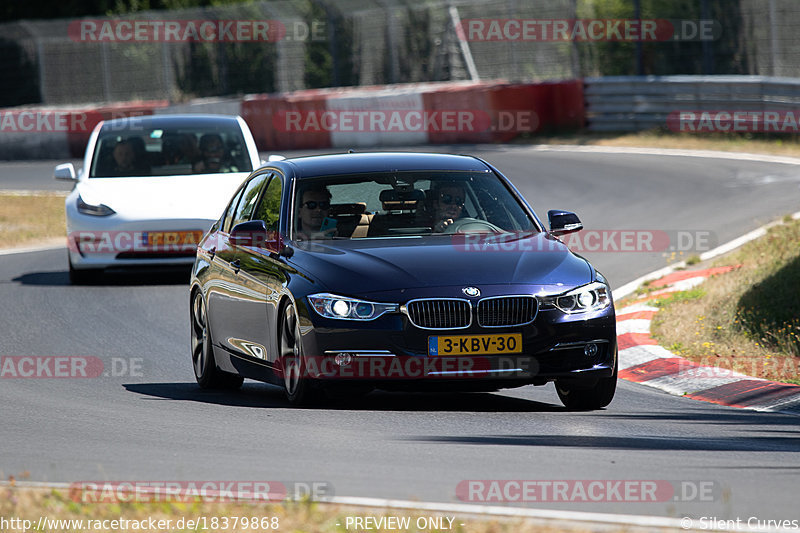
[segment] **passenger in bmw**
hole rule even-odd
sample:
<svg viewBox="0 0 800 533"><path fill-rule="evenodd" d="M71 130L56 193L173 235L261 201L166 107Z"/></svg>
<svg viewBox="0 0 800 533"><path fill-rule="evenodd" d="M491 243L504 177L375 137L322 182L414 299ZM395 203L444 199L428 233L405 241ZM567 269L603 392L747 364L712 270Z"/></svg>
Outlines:
<svg viewBox="0 0 800 533"><path fill-rule="evenodd" d="M328 217L330 206L331 193L325 186L310 187L302 192L301 199L296 218L298 222L298 230L295 237L299 240L307 240L329 238L335 235L336 231L335 220Z"/></svg>

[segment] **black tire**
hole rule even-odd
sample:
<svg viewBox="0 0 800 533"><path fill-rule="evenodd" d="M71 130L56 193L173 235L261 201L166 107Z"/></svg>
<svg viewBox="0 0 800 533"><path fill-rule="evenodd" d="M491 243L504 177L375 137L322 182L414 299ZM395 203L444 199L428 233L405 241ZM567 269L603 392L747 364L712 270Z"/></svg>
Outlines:
<svg viewBox="0 0 800 533"><path fill-rule="evenodd" d="M86 285L95 282L102 273L102 269L75 269L68 258L69 268L69 280L72 285Z"/></svg>
<svg viewBox="0 0 800 533"><path fill-rule="evenodd" d="M375 390L375 387L370 385L350 384L337 385L326 385L323 390L327 398L336 401L348 402L358 400L369 394Z"/></svg>
<svg viewBox="0 0 800 533"><path fill-rule="evenodd" d="M587 386L576 381L556 381L555 385L558 395L565 407L574 411L584 411L600 409L605 407L610 404L615 394L618 370L618 357L615 357L613 376L598 379L594 385Z"/></svg>
<svg viewBox="0 0 800 533"><path fill-rule="evenodd" d="M192 297L190 313L191 313L191 354L195 377L201 388L208 389L220 389L235 390L240 388L243 383L243 377L223 371L217 367L214 357L210 329L207 323L206 307L201 291L195 291Z"/></svg>
<svg viewBox="0 0 800 533"><path fill-rule="evenodd" d="M307 375L305 359L296 310L292 303L287 303L283 309L279 326L279 339L280 355L284 381L285 394L290 404L297 406L303 406L315 404L321 400L322 392L317 383Z"/></svg>

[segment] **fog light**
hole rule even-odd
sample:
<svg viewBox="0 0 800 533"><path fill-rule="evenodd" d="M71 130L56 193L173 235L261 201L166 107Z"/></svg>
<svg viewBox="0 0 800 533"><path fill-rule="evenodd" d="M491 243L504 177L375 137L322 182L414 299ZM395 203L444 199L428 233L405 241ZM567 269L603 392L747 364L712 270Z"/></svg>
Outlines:
<svg viewBox="0 0 800 533"><path fill-rule="evenodd" d="M585 345L584 350L585 355L590 358L595 356L597 354L598 350L598 346L594 343L589 343Z"/></svg>
<svg viewBox="0 0 800 533"><path fill-rule="evenodd" d="M351 363L353 358L350 353L339 353L334 357L334 361L337 365L341 366L345 366Z"/></svg>

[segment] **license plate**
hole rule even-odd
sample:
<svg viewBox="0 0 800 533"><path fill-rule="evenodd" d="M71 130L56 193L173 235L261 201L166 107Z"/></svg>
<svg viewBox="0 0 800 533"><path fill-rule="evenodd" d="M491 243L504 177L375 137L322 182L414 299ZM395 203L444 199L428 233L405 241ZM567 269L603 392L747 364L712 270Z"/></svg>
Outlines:
<svg viewBox="0 0 800 533"><path fill-rule="evenodd" d="M458 355L514 354L522 352L522 336L519 332L512 334L474 335L452 336L429 336L429 355L435 356Z"/></svg>
<svg viewBox="0 0 800 533"><path fill-rule="evenodd" d="M146 241L149 246L192 246L199 243L203 235L203 231L175 231L171 232L145 232L142 237L146 237Z"/></svg>

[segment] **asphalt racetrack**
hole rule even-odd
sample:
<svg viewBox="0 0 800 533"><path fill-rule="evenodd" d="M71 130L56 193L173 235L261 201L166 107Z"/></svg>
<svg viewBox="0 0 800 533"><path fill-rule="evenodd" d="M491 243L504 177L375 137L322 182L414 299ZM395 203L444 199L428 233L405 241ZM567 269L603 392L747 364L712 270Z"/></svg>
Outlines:
<svg viewBox="0 0 800 533"><path fill-rule="evenodd" d="M189 352L187 272L109 275L100 285L79 287L68 284L65 249L0 256L0 356L94 356L103 360L106 374L93 379L0 379L0 473L3 478L28 472L31 480L50 482L148 480L240 480L327 483L334 495L461 503L455 491L462 480L665 480L687 488L686 501L543 502L507 503L540 508L640 515L776 519L797 519L797 489L800 481L800 417L733 409L673 396L620 380L617 395L607 410L573 414L563 409L552 385L481 394L454 395L374 393L358 401L311 409L290 409L279 388L247 380L240 393L202 392L194 382ZM501 170L515 183L543 219L553 207L578 212L587 229L681 231L710 236L716 246L783 215L800 211L800 165L707 158L538 151L519 147L457 147L452 151L479 154ZM672 250L651 251L590 251L585 254L616 287L667 264ZM70 189L51 179L54 162L0 163L0 189ZM702 482L715 488L703 498L690 493Z"/></svg>

